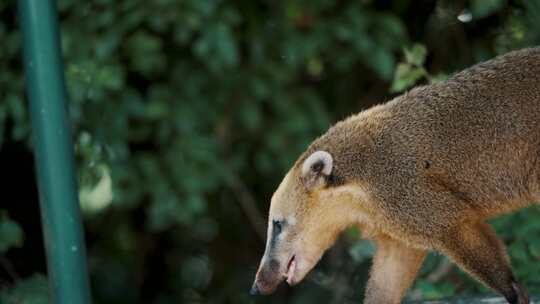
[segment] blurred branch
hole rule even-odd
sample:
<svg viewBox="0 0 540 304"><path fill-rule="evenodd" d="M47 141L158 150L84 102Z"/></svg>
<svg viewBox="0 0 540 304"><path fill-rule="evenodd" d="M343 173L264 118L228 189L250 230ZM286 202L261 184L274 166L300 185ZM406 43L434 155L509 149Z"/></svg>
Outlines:
<svg viewBox="0 0 540 304"><path fill-rule="evenodd" d="M266 239L266 232L265 221L263 216L257 207L255 196L249 189L234 169L227 165L225 165L227 174L225 174L224 179L227 185L232 191L236 197L235 201L239 204L241 208L247 217L253 229L256 233L260 240L264 243ZM218 124L217 133L216 135L225 151L230 151L231 145L231 140L229 136L231 134L230 115L224 115L224 117Z"/></svg>
<svg viewBox="0 0 540 304"><path fill-rule="evenodd" d="M430 275L426 278L428 282L434 283L438 282L451 272L453 268L453 265L449 260L445 259L443 260L442 260L434 271L430 273Z"/></svg>
<svg viewBox="0 0 540 304"><path fill-rule="evenodd" d="M13 265L12 264L4 255L0 255L0 265L6 272L12 280L14 282L20 280L20 277L15 270Z"/></svg>
<svg viewBox="0 0 540 304"><path fill-rule="evenodd" d="M237 201L250 222L251 226L264 244L266 237L266 229L265 229L263 217L256 205L256 201L253 194L248 190L248 188L238 175L231 170L229 170L229 174L230 173L226 179L227 184L232 190L236 197L236 201Z"/></svg>

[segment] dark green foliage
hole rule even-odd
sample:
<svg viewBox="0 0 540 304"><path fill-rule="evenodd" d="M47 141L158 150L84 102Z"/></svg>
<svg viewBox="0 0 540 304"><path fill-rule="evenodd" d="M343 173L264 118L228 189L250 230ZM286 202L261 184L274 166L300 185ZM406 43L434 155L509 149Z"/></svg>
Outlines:
<svg viewBox="0 0 540 304"><path fill-rule="evenodd" d="M36 274L24 280L19 280L13 287L8 290L4 290L0 295L0 302L3 303L32 304L44 304L49 303L48 299L47 286L47 279L44 275Z"/></svg>
<svg viewBox="0 0 540 304"><path fill-rule="evenodd" d="M59 0L65 63L79 174L81 204L85 217L92 284L95 303L296 303L359 302L365 282L372 246L358 239L358 233L350 230L305 283L292 290L282 290L270 298L254 300L247 294L264 246L265 216L273 190L296 158L312 140L339 119L380 102L416 84L437 81L459 69L509 50L540 42L540 2L536 1L402 1L237 1L203 0L101 0L87 1ZM0 2L0 144L8 145L23 141L31 148L28 115L24 98L20 56L20 39L13 1ZM494 222L507 244L518 276L534 291L540 291L540 212L535 207ZM410 298L437 298L460 293L487 292L452 266L438 278L429 274L445 268L445 260L435 255L429 257ZM22 303L43 301L43 276L9 279L0 294L9 303L15 297L25 297ZM7 261L21 257L5 254L7 249L22 242L22 230L4 214L0 218L0 253Z"/></svg>

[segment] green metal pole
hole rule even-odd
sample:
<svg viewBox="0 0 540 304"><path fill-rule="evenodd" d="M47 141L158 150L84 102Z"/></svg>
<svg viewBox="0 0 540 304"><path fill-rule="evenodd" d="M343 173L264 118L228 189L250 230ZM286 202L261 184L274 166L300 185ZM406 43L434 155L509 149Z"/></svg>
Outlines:
<svg viewBox="0 0 540 304"><path fill-rule="evenodd" d="M56 4L55 0L19 0L19 13L23 32L24 60L28 96L30 100L31 117L36 160L43 230L47 255L48 276L52 303L68 304L91 303L87 271L85 250L75 174L72 140L67 116L66 97Z"/></svg>

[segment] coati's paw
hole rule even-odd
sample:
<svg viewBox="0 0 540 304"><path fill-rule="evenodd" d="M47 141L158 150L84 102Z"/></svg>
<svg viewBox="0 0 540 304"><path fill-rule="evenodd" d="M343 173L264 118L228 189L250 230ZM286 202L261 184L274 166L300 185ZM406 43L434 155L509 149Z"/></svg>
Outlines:
<svg viewBox="0 0 540 304"><path fill-rule="evenodd" d="M505 295L505 297L510 304L530 304L529 298L528 294L526 290L522 285L517 282L513 282L512 285L512 294L508 295Z"/></svg>

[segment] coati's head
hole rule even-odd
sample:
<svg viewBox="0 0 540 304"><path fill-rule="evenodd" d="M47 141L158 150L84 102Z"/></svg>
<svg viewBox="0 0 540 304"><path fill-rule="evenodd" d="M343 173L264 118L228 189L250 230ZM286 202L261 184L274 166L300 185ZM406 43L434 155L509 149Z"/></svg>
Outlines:
<svg viewBox="0 0 540 304"><path fill-rule="evenodd" d="M335 161L330 153L319 150L303 156L287 174L271 199L271 203L268 222L267 243L251 292L253 294L268 294L273 292L280 283L285 279L290 286L300 282L319 260L326 249L332 245L341 231L360 220L358 199L362 199L362 192L359 187L348 185L334 175L335 167Z"/></svg>

